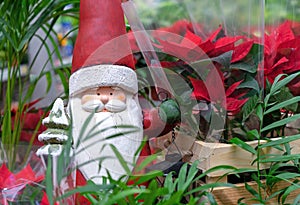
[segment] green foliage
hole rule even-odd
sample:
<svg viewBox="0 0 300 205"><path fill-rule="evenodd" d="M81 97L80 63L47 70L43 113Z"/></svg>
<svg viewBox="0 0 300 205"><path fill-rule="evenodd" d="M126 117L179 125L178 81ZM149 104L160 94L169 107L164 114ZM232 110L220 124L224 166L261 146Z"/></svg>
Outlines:
<svg viewBox="0 0 300 205"><path fill-rule="evenodd" d="M292 149L289 144L294 141L300 139L300 135L299 134L291 136L281 136L281 138L275 139L265 138L266 134L283 126L288 123L296 120L300 118L300 114L296 114L280 119L273 120L273 122L269 124L264 124L264 121L273 113L283 108L288 109L294 109L289 105L293 105L299 102L299 96L294 97L290 96L285 98L284 96L278 97L287 84L300 75L300 72L289 75L281 75L277 76L272 85L269 85L268 92L260 103L258 95L250 98L243 108L244 112L244 120L248 119L252 113L256 115L260 121L260 129L256 130L250 130L246 133L253 138L258 140L258 145L254 148L249 145L245 142L237 138L233 138L230 142L236 145L242 149L254 155L255 157L252 163L256 163L257 172L252 175L252 179L257 182L257 189L254 189L246 183L245 186L246 190L253 196L253 200L263 204L272 198L277 197L279 203L284 204L287 197L293 190L300 188L299 179L299 168L300 155L296 153L292 154ZM268 193L270 193L277 183L283 181L288 182L289 185L269 196ZM264 150L272 148L278 150L278 153L270 154L265 154ZM271 164L270 169L268 170L261 171L259 167L263 164ZM261 183L261 179L266 179L266 185ZM292 170L294 172L285 171L283 169ZM244 199L240 199L240 205ZM261 141L264 138L266 142Z"/></svg>
<svg viewBox="0 0 300 205"><path fill-rule="evenodd" d="M12 148L19 143L20 135L24 121L23 114L29 112L27 103L31 101L31 98L38 82L45 75L47 84L46 95L53 81L49 71L44 71L45 67L48 62L54 67L54 55L56 55L63 65L59 49L58 41L52 36L56 36L54 26L60 16L67 15L76 17L78 11L78 7L67 9L64 7L70 4L78 4L79 0L70 0L66 1L60 0L51 1L43 0L27 0L13 1L5 0L0 2L0 51L1 85L3 84L4 78L4 71L7 71L6 89L3 93L3 86L0 87L1 99L4 95L3 104L1 108L1 140L7 152L7 156L9 163L9 167L12 168L16 156ZM21 65L27 57L28 43L35 37L40 40L41 44L30 65L27 65L28 69L28 74L21 81ZM48 56L48 60L41 68L40 73L33 78L30 78L30 73L33 66L37 61L37 57L41 51L42 47L45 47ZM65 65L55 70L61 78L66 92L68 92L66 78L67 80L66 72L62 71L70 68ZM18 108L13 121L11 111L16 89L17 91L17 100ZM40 29L44 32L42 35L36 31ZM28 86L25 86L24 81L27 82ZM51 45L54 49L49 49ZM14 129L11 128L13 123Z"/></svg>
<svg viewBox="0 0 300 205"><path fill-rule="evenodd" d="M213 168L204 173L199 172L198 167L198 160L192 164L184 163L177 175L173 171L164 176L163 172L158 170L136 175L131 174L130 168L124 158L114 146L109 144L106 146L110 146L127 174L117 179L113 179L107 171L107 176L102 176L103 184L96 184L92 181L88 181L86 185L76 187L73 189L62 192L53 183L53 181L63 181L65 177L72 175L73 171L84 164L80 164L75 167L72 165L74 158L73 151L76 150L75 154L82 151L78 147L77 142L74 146L70 137L64 145L64 149L58 158L51 156L48 157L47 171L46 176L46 192L51 205L57 202L64 203L66 199L73 196L78 193L84 196L93 204L103 204L107 205L116 204L157 204L161 205L186 204L195 204L204 203L216 204L215 200L210 191L216 187L233 187L233 185L226 183L212 183L201 186L193 186L208 174L220 170L228 170L228 173L235 174L241 171L247 171L236 169L230 166L221 166ZM94 114L90 114L81 130L82 136L81 141L96 137L93 126L90 131L87 127ZM135 170L143 170L149 164L158 158L155 154L147 157L141 164L135 166ZM125 126L122 128L128 128L128 133L137 131L134 127ZM103 160L110 160L106 158L98 158L100 167ZM116 134L107 138L119 137L122 133ZM164 182L160 184L158 178L163 179L164 177ZM142 184L146 182L150 185L146 187ZM52 170L55 163L57 170ZM139 150L144 146L143 142ZM71 136L71 129L68 134ZM56 180L52 179L56 176ZM101 124L96 125L101 127Z"/></svg>

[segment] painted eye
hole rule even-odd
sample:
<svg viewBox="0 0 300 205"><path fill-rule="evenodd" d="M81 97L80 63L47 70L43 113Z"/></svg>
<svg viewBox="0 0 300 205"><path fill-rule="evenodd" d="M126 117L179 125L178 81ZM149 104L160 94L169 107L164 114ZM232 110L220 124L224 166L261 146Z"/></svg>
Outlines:
<svg viewBox="0 0 300 205"><path fill-rule="evenodd" d="M98 92L97 91L97 95L100 96L100 93Z"/></svg>
<svg viewBox="0 0 300 205"><path fill-rule="evenodd" d="M113 93L110 93L110 95L113 95Z"/></svg>

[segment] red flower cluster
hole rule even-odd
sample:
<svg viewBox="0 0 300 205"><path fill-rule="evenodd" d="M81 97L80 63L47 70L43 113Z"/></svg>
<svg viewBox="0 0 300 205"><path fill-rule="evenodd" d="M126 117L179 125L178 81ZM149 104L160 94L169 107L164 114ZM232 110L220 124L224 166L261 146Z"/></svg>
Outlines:
<svg viewBox="0 0 300 205"><path fill-rule="evenodd" d="M206 60L210 60L213 65L205 67L201 64L205 74L201 73L200 77L189 76L189 80L192 85L193 92L191 97L196 99L215 103L216 100L222 101L222 94L226 100L221 103L226 109L228 113L233 114L239 113L241 108L247 100L246 94L250 91L243 86L239 86L245 81L245 77L242 73L251 73L253 78L259 83L256 75L258 70L264 70L264 80L268 79L272 83L277 75L285 73L290 74L300 70L300 23L286 21L277 27L269 27L264 37L264 45L262 38L254 36L250 38L244 35L228 36L221 26L211 33L207 33L201 30L201 25L197 25L197 32L194 32L192 22L181 20L168 27L162 28L152 31L152 35L156 41L152 44L162 52L176 58L177 62L168 61L160 63L164 66L171 69L180 61L193 66L197 62ZM241 63L249 63L250 55L255 55L252 50L255 44L264 46L264 61L260 62L255 62L251 64L253 70L247 70L247 66L239 69ZM292 81L288 87L294 95L300 95L300 77ZM132 33L130 33L130 40L133 51L138 51L138 47ZM216 72L211 71L216 68ZM222 93L221 88L224 88Z"/></svg>
<svg viewBox="0 0 300 205"><path fill-rule="evenodd" d="M7 201L14 201L19 191L26 187L25 186L29 184L41 182L44 178L44 174L39 174L34 171L33 170L29 164L19 172L16 174L12 173L6 166L4 162L0 167L0 190L5 190L6 191L2 191L2 199L0 196L0 200L1 204L7 204Z"/></svg>
<svg viewBox="0 0 300 205"><path fill-rule="evenodd" d="M276 28L270 28L270 32L265 34L264 63L264 75L267 80L272 83L276 77L280 74L290 74L300 70L300 23L290 22L292 21L286 21L280 25ZM300 95L300 78L296 78L293 82L289 84L289 88L294 95Z"/></svg>
<svg viewBox="0 0 300 205"><path fill-rule="evenodd" d="M228 58L226 63L230 65L244 60L252 48L255 41L244 36L226 36L222 27L220 26L207 37L203 38L193 32L191 23L187 21L178 21L170 27L158 29L152 32L152 33L157 43L153 45L164 53L168 54L177 58L185 63L193 66L197 61L206 60L210 61L210 65L205 68L204 74L200 74L200 78L188 77L193 87L193 92L191 97L200 100L204 100L215 103L219 103L226 108L226 110L232 114L238 113L243 104L248 100L243 98L247 91L235 93L242 81L236 82L228 81L222 69L224 69L224 65L222 65L221 58L217 59L219 56L227 54ZM162 65L171 69L175 64L171 62L162 62ZM131 40L132 49L135 50L138 48L133 38L130 38Z"/></svg>

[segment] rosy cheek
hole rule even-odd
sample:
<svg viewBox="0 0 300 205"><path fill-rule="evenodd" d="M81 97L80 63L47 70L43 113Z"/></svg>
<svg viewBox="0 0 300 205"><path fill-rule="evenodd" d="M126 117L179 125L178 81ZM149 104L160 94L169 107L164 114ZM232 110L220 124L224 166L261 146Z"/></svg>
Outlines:
<svg viewBox="0 0 300 205"><path fill-rule="evenodd" d="M126 99L125 95L121 95L117 97L117 99L123 102L127 101L126 100Z"/></svg>
<svg viewBox="0 0 300 205"><path fill-rule="evenodd" d="M82 96L81 100L81 104L85 104L87 102L92 100L96 100L100 98L96 95L85 95L83 96Z"/></svg>

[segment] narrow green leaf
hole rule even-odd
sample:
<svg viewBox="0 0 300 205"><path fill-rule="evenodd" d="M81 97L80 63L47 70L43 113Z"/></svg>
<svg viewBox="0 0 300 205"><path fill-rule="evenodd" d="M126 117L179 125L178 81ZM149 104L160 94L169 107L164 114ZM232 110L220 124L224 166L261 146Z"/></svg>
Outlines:
<svg viewBox="0 0 300 205"><path fill-rule="evenodd" d="M53 205L54 204L53 197L53 187L54 189L53 185L52 180L53 182L52 177L52 171L53 173L52 166L53 161L52 163L53 157L52 159L51 155L48 155L46 175L46 192L49 202L50 205Z"/></svg>
<svg viewBox="0 0 300 205"><path fill-rule="evenodd" d="M284 203L287 198L291 193L292 192L299 189L300 187L300 186L297 182L297 184L293 183L293 184L287 187L282 196L282 203Z"/></svg>
<svg viewBox="0 0 300 205"><path fill-rule="evenodd" d="M270 93L271 95L274 94L274 93L282 88L298 76L300 75L300 72L299 72L289 75L286 77L282 79L281 78L286 75L284 74L278 75L275 79L271 87Z"/></svg>
<svg viewBox="0 0 300 205"><path fill-rule="evenodd" d="M11 32L7 32L7 30L5 30L5 26L6 27L10 30L14 29L10 27L7 23L2 17L1 15L0 20L0 26L1 24L0 28L1 34L5 36L5 37L11 44L16 51L17 49L17 45L15 41L13 40L9 34Z"/></svg>
<svg viewBox="0 0 300 205"><path fill-rule="evenodd" d="M110 147L113 151L121 165L125 171L127 175L130 175L131 173L131 171L128 166L128 162L126 162L122 155L113 144L109 144Z"/></svg>
<svg viewBox="0 0 300 205"><path fill-rule="evenodd" d="M170 173L165 177L164 186L165 187L168 189L169 193L173 193L171 192L175 191L175 189L176 183L173 183L173 175L174 174Z"/></svg>
<svg viewBox="0 0 300 205"><path fill-rule="evenodd" d="M244 150L245 150L251 153L252 154L256 155L257 153L257 151L251 146L245 142L238 138L232 138L230 141L231 143L236 145Z"/></svg>
<svg viewBox="0 0 300 205"><path fill-rule="evenodd" d="M52 76L50 72L47 72L45 76L46 76L47 84L46 93L48 93L51 88L52 84Z"/></svg>
<svg viewBox="0 0 300 205"><path fill-rule="evenodd" d="M274 94L277 90L276 89L276 85L279 81L281 79L285 76L287 76L287 74L280 74L276 76L273 82L273 83L270 88L270 95Z"/></svg>
<svg viewBox="0 0 300 205"><path fill-rule="evenodd" d="M243 117L243 121L246 121L253 112L254 112L259 101L259 97L256 95L251 97L250 97L243 107L242 108Z"/></svg>
<svg viewBox="0 0 300 205"><path fill-rule="evenodd" d="M199 192L210 190L214 188L221 187L235 187L235 185L233 184L227 183L223 183L215 182L217 183L213 183L205 184L201 186L195 188L190 191L189 191L184 195L188 195L193 194Z"/></svg>
<svg viewBox="0 0 300 205"><path fill-rule="evenodd" d="M260 197L256 190L251 187L248 183L245 183L245 186L246 190L256 198L259 198Z"/></svg>
<svg viewBox="0 0 300 205"><path fill-rule="evenodd" d="M294 199L293 204L295 205L300 203L300 195L299 195ZM297 187L296 189L298 189Z"/></svg>
<svg viewBox="0 0 300 205"><path fill-rule="evenodd" d="M266 143L260 145L259 147L262 148L269 147L273 147L277 145L281 145L287 143L289 143L296 140L300 139L300 134L296 135L294 135L286 137L280 139L272 140Z"/></svg>
<svg viewBox="0 0 300 205"><path fill-rule="evenodd" d="M285 181L289 179L294 179L300 177L300 173L285 172L283 173L281 173L275 176L277 178L282 179L280 180L285 180Z"/></svg>
<svg viewBox="0 0 300 205"><path fill-rule="evenodd" d="M265 159L261 159L260 162L263 163L278 162L282 162L294 160L299 160L300 158L300 154L291 154L293 155L288 155L278 156L272 157Z"/></svg>
<svg viewBox="0 0 300 205"><path fill-rule="evenodd" d="M93 118L93 117L95 113L91 113L87 118L84 123L80 130L79 138L75 146L75 150L76 149L78 148L80 143L82 142L80 141L84 138L84 134L86 131L86 129ZM70 115L71 119L73 119L72 116L71 117Z"/></svg>
<svg viewBox="0 0 300 205"><path fill-rule="evenodd" d="M179 191L172 193L172 195L166 200L162 200L164 201L160 204L163 205L170 205L179 204L181 199L182 199L182 192L180 191Z"/></svg>
<svg viewBox="0 0 300 205"><path fill-rule="evenodd" d="M178 190L180 190L184 191L185 187L184 186L186 180L187 174L187 163L186 163L181 167L178 177L178 185L177 183Z"/></svg>
<svg viewBox="0 0 300 205"><path fill-rule="evenodd" d="M117 201L127 199L125 198L131 195L139 194L144 193L149 193L149 190L145 189L138 189L134 188L132 189L124 190L121 192L117 193L117 194L110 197L106 204L115 204L116 202Z"/></svg>
<svg viewBox="0 0 300 205"><path fill-rule="evenodd" d="M138 163L138 165L135 169L137 173L138 173L143 170L143 169L149 165L150 165L150 163L157 159L157 155L155 154L148 156L144 159L143 160L139 165Z"/></svg>
<svg viewBox="0 0 300 205"><path fill-rule="evenodd" d="M272 112L280 109L292 104L296 103L300 101L300 96L295 96L297 97L294 97L285 101L279 103L273 106L265 111L264 114L265 115Z"/></svg>
<svg viewBox="0 0 300 205"><path fill-rule="evenodd" d="M61 70L55 70L55 73L58 74L62 87L63 85L65 97L66 96L70 95L69 94L69 85L67 79L69 79L69 76L66 76L65 73L67 73ZM65 69L69 69L69 67L65 67Z"/></svg>
<svg viewBox="0 0 300 205"><path fill-rule="evenodd" d="M141 144L138 148L134 154L134 161L136 161L138 156L140 155L140 153L144 147L147 141L147 137L146 139L145 137ZM139 169L138 167L137 173L138 172L142 169L144 168ZM143 162L145 161L144 159L142 163L145 164ZM153 155L156 156L158 155Z"/></svg>
<svg viewBox="0 0 300 205"><path fill-rule="evenodd" d="M285 125L290 122L294 121L300 118L300 114L296 114L290 117L285 118L281 120L275 122L271 124L266 126L267 127L262 128L261 132L264 132L275 128L278 127Z"/></svg>
<svg viewBox="0 0 300 205"><path fill-rule="evenodd" d="M247 132L247 138L249 139L253 139L257 140L260 139L260 135L257 129L253 129L255 130L251 130Z"/></svg>
<svg viewBox="0 0 300 205"><path fill-rule="evenodd" d="M263 108L262 104L258 104L256 111L256 115L257 115L261 123L263 120Z"/></svg>
<svg viewBox="0 0 300 205"><path fill-rule="evenodd" d="M77 193L83 194L87 193L94 194L102 190L110 190L114 188L116 186L113 184L107 184L99 185L91 183L86 184L88 185L83 186L79 186L74 189L68 191L57 199L61 200L68 197L73 195Z"/></svg>
<svg viewBox="0 0 300 205"><path fill-rule="evenodd" d="M163 176L163 172L158 170L154 171L152 171L148 173L142 175L136 176L131 177L131 178L134 182L134 185L139 185L145 182L150 181L156 178L156 177Z"/></svg>

